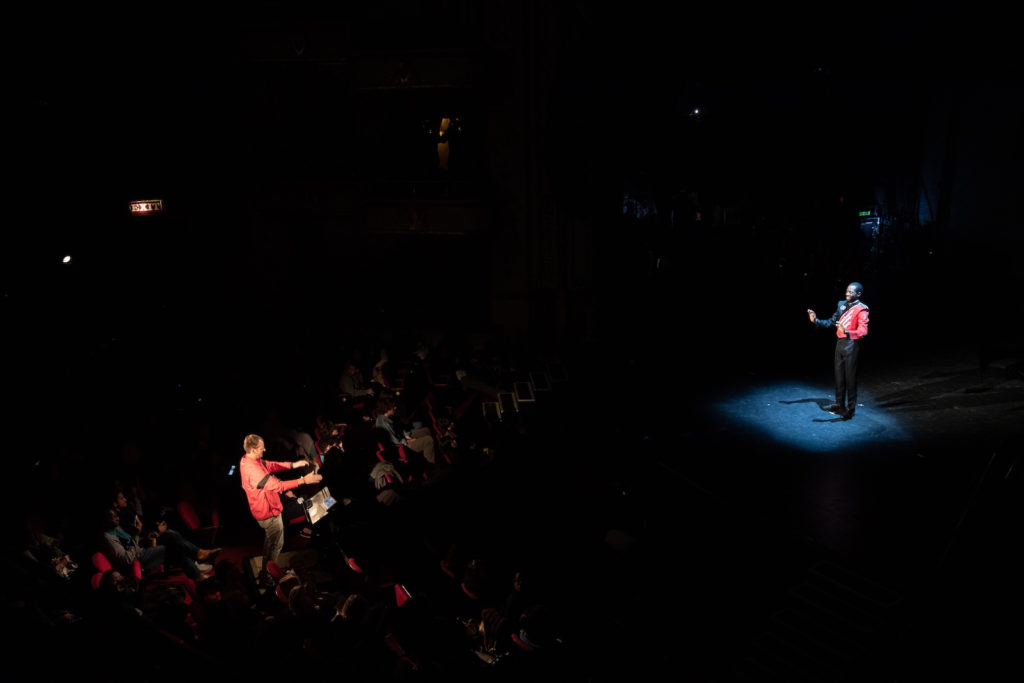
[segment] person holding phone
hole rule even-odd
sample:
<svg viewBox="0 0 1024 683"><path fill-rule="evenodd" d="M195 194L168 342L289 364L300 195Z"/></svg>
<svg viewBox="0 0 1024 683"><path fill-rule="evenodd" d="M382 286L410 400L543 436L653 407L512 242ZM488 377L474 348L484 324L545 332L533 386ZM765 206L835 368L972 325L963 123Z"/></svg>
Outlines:
<svg viewBox="0 0 1024 683"><path fill-rule="evenodd" d="M264 531L263 562L258 580L262 587L269 588L274 586L274 580L267 570L268 563L272 561L276 563L284 544L284 524L281 514L284 507L279 494L293 495L290 491L302 485L319 483L323 477L314 471L297 479L283 481L272 475L276 472L309 467L308 461L285 462L269 461L264 458L265 450L264 440L259 435L251 434L246 436L243 443L244 453L239 465L241 484L246 494L252 515Z"/></svg>

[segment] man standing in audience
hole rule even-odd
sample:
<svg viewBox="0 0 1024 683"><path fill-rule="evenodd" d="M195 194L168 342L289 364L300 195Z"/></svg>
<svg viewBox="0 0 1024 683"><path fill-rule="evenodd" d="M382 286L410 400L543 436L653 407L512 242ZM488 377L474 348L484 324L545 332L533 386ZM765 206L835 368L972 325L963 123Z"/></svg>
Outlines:
<svg viewBox="0 0 1024 683"><path fill-rule="evenodd" d="M276 563L284 544L285 527L281 514L284 508L279 495L305 484L319 483L323 477L315 472L304 475L298 479L283 481L274 476L273 472L307 467L309 463L305 461L291 462L268 461L264 459L265 449L264 441L259 435L251 434L244 439L243 446L245 452L240 464L241 483L247 497L252 515L264 531L263 560L259 578L260 586L273 587L274 580L267 570L268 563L272 561Z"/></svg>

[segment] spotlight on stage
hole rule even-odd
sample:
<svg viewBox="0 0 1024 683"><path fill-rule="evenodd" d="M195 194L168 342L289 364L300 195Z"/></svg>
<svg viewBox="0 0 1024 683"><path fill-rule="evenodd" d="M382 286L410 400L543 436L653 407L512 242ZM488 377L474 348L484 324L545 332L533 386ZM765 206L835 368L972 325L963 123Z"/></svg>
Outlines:
<svg viewBox="0 0 1024 683"><path fill-rule="evenodd" d="M881 409L874 407L870 393L861 388L855 417L849 421L827 412L824 408L833 402L831 385L815 385L797 382L780 382L746 387L732 395L721 399L713 405L716 416L731 424L732 428L758 434L760 438L766 438L775 444L811 452L823 452L857 450L869 444L878 445L888 442L896 443L908 441L910 437L899 421Z"/></svg>

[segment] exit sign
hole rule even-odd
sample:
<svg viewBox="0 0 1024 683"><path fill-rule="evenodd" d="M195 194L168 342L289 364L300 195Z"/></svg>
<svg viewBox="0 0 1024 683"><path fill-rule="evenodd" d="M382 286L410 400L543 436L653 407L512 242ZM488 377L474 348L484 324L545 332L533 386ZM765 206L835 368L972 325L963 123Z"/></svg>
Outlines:
<svg viewBox="0 0 1024 683"><path fill-rule="evenodd" d="M130 201L130 210L132 214L146 214L161 213L163 210L163 204L161 199L152 199L150 200Z"/></svg>

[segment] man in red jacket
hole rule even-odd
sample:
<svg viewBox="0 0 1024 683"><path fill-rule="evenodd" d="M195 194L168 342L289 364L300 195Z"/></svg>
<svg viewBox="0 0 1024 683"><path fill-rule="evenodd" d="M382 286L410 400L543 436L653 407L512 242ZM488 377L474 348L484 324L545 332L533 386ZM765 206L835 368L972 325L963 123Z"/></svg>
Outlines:
<svg viewBox="0 0 1024 683"><path fill-rule="evenodd" d="M268 461L263 458L266 449L262 437L253 433L245 438L243 445L245 453L241 460L239 469L242 486L246 494L252 515L265 532L263 551L263 564L259 579L261 586L268 587L273 585L273 579L267 571L267 564L272 561L276 563L284 544L284 525L281 515L283 508L279 495L305 484L319 483L323 477L317 473L306 474L299 479L283 481L274 476L272 472L307 467L308 461L286 462Z"/></svg>
<svg viewBox="0 0 1024 683"><path fill-rule="evenodd" d="M835 326L837 339L834 356L835 388L835 402L828 407L828 411L841 416L845 420L851 419L854 415L857 403L857 371L860 346L860 340L868 334L869 312L868 306L859 301L864 289L859 282L851 282L846 289L845 299L838 302L836 312L827 320L819 319L812 309L807 310L810 321L820 327L827 328Z"/></svg>

